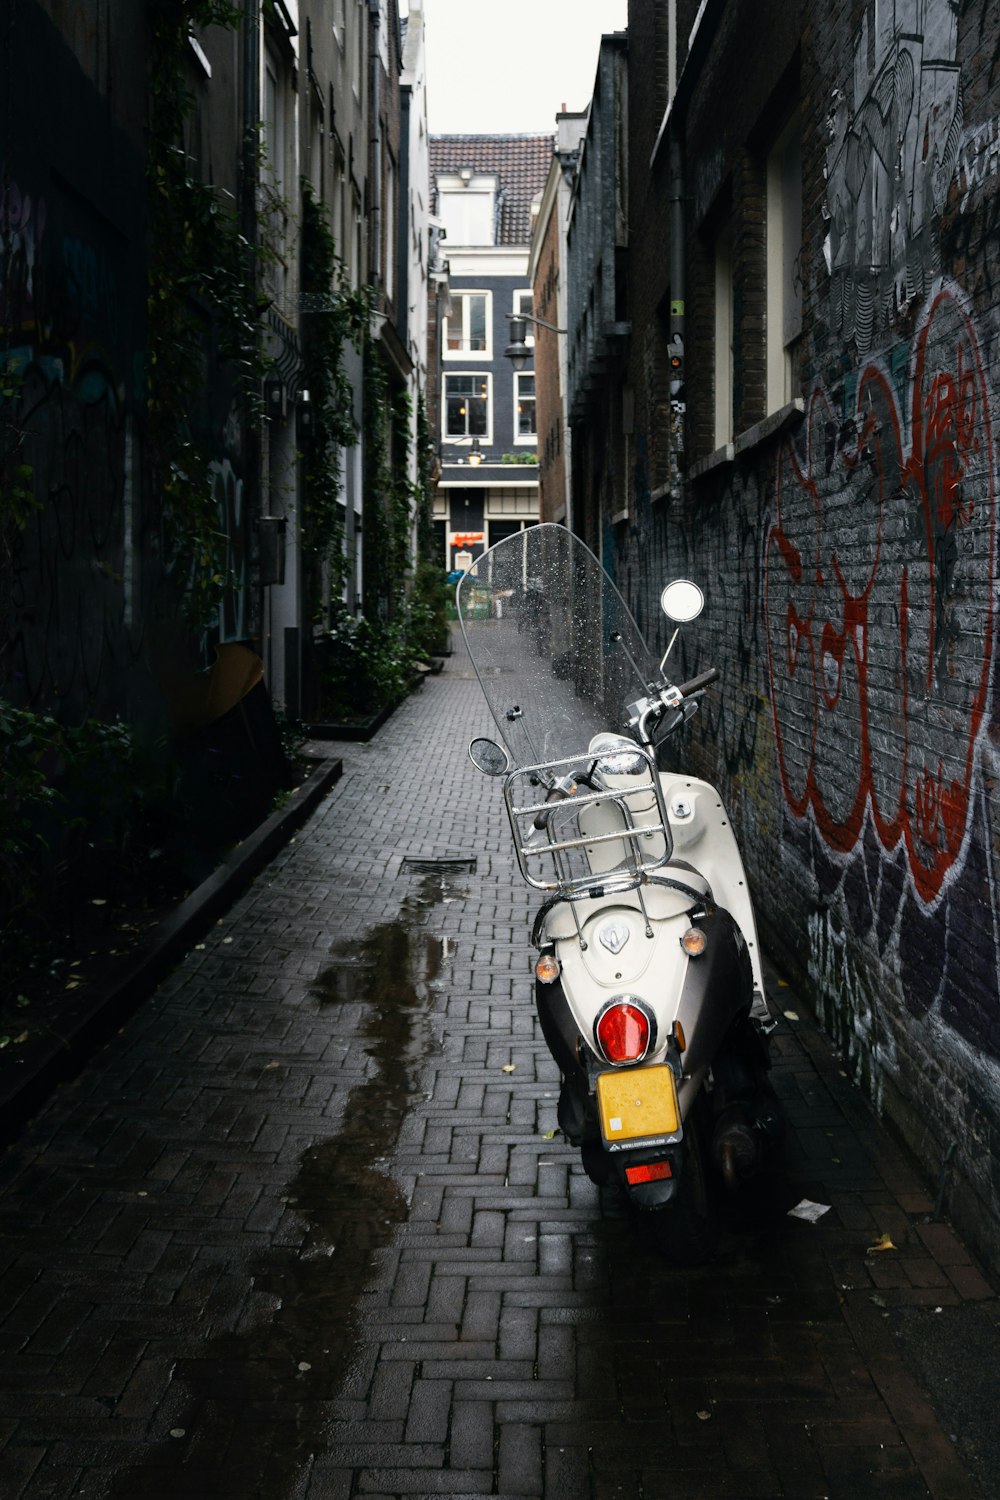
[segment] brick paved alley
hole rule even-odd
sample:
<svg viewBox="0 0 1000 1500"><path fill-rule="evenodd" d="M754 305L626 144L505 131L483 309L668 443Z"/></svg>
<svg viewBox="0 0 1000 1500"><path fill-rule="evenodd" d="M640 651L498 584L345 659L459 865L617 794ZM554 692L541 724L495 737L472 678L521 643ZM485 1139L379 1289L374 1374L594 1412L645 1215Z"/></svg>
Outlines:
<svg viewBox="0 0 1000 1500"><path fill-rule="evenodd" d="M465 757L468 738L491 727L466 658L458 654L365 745L338 744L345 775L299 835L81 1075L58 1091L0 1163L0 1495L9 1500L152 1496L343 1500L350 1496L542 1496L556 1500L820 1497L967 1498L1000 1494L990 1417L998 1393L979 1362L972 1379L937 1353L934 1395L924 1384L922 1353L996 1335L995 1294L944 1222L932 1222L932 1191L885 1135L801 1006L777 980L777 1081L793 1128L785 1177L751 1223L729 1228L714 1266L682 1272L658 1260L643 1233L584 1177L575 1152L555 1137L556 1073L534 1024L527 936L534 900L517 876L498 785L482 780ZM816 1225L786 1215L801 1197L832 1205Z"/></svg>

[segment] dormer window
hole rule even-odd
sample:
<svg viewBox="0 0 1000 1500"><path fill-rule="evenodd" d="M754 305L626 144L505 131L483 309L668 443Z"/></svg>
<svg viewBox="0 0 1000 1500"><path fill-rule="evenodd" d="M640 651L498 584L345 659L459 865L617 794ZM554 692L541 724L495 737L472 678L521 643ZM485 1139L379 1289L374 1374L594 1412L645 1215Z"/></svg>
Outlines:
<svg viewBox="0 0 1000 1500"><path fill-rule="evenodd" d="M457 173L437 176L438 205L437 215L445 224L448 247L493 245L495 241L495 210L498 181L495 175L477 173L471 168L463 167Z"/></svg>

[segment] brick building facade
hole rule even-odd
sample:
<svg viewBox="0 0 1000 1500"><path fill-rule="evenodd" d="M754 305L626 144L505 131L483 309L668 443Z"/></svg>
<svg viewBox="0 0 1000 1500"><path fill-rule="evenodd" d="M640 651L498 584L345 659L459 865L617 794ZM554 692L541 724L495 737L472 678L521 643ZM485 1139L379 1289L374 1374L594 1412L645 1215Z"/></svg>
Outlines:
<svg viewBox="0 0 1000 1500"><path fill-rule="evenodd" d="M449 571L467 567L486 547L538 520L538 439L535 412L535 371L532 357L516 370L504 353L510 342L510 315L532 313L527 257L533 218L552 160L554 140L550 135L432 135L430 139L431 196L443 231L439 248L445 282L435 281L428 365L428 408L438 465L434 507L437 554Z"/></svg>
<svg viewBox="0 0 1000 1500"><path fill-rule="evenodd" d="M849 1068L916 1150L933 1182L944 1176L947 1208L995 1264L1000 1214L1000 937L994 625L997 402L991 355L1000 325L996 273L1000 258L996 182L1000 85L990 64L1000 40L1000 5L909 0L824 6L632 1L629 14L627 364L592 395L613 417L618 389L630 389L634 428L628 473L577 509L577 529L613 566L641 624L663 641L655 600L667 577L690 575L707 591L707 611L684 635L676 672L684 677L714 661L723 673L681 749L684 764L718 782L738 830L768 940L803 977ZM606 446L625 449L628 413L624 409Z"/></svg>

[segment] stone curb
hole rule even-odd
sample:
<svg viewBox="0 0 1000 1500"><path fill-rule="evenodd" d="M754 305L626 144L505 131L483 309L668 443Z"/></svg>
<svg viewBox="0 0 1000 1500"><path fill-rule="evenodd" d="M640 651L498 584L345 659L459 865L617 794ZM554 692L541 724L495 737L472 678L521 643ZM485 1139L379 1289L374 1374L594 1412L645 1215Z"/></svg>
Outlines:
<svg viewBox="0 0 1000 1500"><path fill-rule="evenodd" d="M134 1011L198 937L232 902L278 851L342 775L342 760L316 758L313 769L280 809L274 812L229 854L205 880L158 923L145 943L121 962L103 984L61 1015L61 1034L47 1034L25 1044L14 1067L5 1068L0 1076L0 1147L8 1144L59 1083L74 1075L103 1040Z"/></svg>

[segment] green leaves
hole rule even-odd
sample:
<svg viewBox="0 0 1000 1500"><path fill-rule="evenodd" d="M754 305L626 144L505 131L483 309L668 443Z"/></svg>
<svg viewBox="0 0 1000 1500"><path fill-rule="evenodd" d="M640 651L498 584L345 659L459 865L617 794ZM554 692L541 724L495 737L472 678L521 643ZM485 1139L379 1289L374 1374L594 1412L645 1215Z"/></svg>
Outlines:
<svg viewBox="0 0 1000 1500"><path fill-rule="evenodd" d="M167 571L182 596L182 609L190 625L201 630L212 626L229 577L226 564L228 539L222 531L212 485L213 450L194 435L204 393L206 358L212 341L231 371L243 417L250 423L259 417L264 368L262 316L266 304L257 287L260 252L242 233L235 212L212 186L199 180L181 142L183 124L192 102L184 87L189 34L214 25L235 29L241 21L241 8L227 0L148 0L153 42L150 53L150 125L147 160L150 221L150 286L148 300L148 409L150 454L161 505L161 522Z"/></svg>

